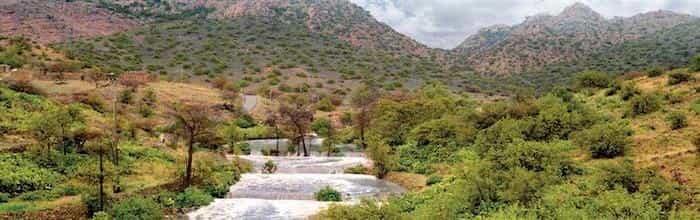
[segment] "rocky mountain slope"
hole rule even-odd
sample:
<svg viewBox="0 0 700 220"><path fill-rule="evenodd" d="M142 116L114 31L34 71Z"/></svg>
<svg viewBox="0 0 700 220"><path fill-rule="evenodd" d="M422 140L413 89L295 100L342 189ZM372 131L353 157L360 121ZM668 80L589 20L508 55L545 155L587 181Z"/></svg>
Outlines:
<svg viewBox="0 0 700 220"><path fill-rule="evenodd" d="M635 41L645 36L682 24L697 20L695 17L666 11L658 11L641 14L632 17L607 19L584 4L577 3L567 8L559 14L554 16L546 15L538 15L527 18L523 23L513 26L498 26L484 29L469 37L453 51L461 55L462 59L467 59L477 72L492 75L507 75L535 71L551 64L573 61L586 57L600 50L612 47L627 42Z"/></svg>
<svg viewBox="0 0 700 220"><path fill-rule="evenodd" d="M111 11L99 8L95 4L82 2L57 1L41 0L4 0L0 2L0 35L22 35L43 43L49 43L58 42L83 37L89 37L107 35L126 30L139 25L138 21L121 16Z"/></svg>

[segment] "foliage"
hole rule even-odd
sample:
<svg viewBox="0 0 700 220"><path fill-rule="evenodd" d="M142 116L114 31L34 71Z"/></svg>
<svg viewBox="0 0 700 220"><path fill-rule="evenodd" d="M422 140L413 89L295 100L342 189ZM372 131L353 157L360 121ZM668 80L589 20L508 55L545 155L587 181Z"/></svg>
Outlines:
<svg viewBox="0 0 700 220"><path fill-rule="evenodd" d="M277 167L276 163L272 160L269 160L264 164L262 172L268 174L272 174L276 172L277 171Z"/></svg>
<svg viewBox="0 0 700 220"><path fill-rule="evenodd" d="M649 77L657 77L663 75L664 71L664 69L662 67L658 66L651 68L646 71L646 75Z"/></svg>
<svg viewBox="0 0 700 220"><path fill-rule="evenodd" d="M391 147L382 141L375 138L373 138L370 142L366 152L368 156L373 162L373 174L381 179L385 177L395 166L396 162L398 159L397 155L393 152Z"/></svg>
<svg viewBox="0 0 700 220"><path fill-rule="evenodd" d="M109 212L111 216L115 219L132 219L153 220L164 219L164 216L162 212L157 203L152 200L138 197L134 197L128 198L114 205Z"/></svg>
<svg viewBox="0 0 700 220"><path fill-rule="evenodd" d="M248 114L244 114L237 118L236 119L234 123L239 127L242 128L248 128L255 127L257 124L254 118Z"/></svg>
<svg viewBox="0 0 700 220"><path fill-rule="evenodd" d="M613 81L610 76L602 72L596 71L585 71L578 74L577 75L574 81L574 85L580 88L608 88Z"/></svg>
<svg viewBox="0 0 700 220"><path fill-rule="evenodd" d="M697 55L691 60L690 65L690 71L696 72L700 72L700 55Z"/></svg>
<svg viewBox="0 0 700 220"><path fill-rule="evenodd" d="M0 192L15 194L26 192L51 188L60 178L58 174L50 170L40 167L39 165L32 161L19 155L0 155L0 173L5 174L0 176Z"/></svg>
<svg viewBox="0 0 700 220"><path fill-rule="evenodd" d="M687 82L694 78L693 77L690 73L676 71L669 74L668 85L677 85L686 82Z"/></svg>
<svg viewBox="0 0 700 220"><path fill-rule="evenodd" d="M668 121L669 127L673 130L675 130L684 128L688 126L688 120L684 113L676 111L669 113L666 118L667 123Z"/></svg>
<svg viewBox="0 0 700 220"><path fill-rule="evenodd" d="M661 108L661 99L658 95L654 94L641 94L643 95L636 96L630 100L630 111L633 116L638 116L648 114L656 111Z"/></svg>
<svg viewBox="0 0 700 220"><path fill-rule="evenodd" d="M581 147L588 150L592 158L612 158L624 155L631 142L630 138L631 134L631 130L625 125L618 123L609 123L605 124L599 124L578 133L574 138L574 142Z"/></svg>
<svg viewBox="0 0 700 220"><path fill-rule="evenodd" d="M329 186L326 186L314 194L315 198L318 201L331 202L338 202L342 201L342 197L341 193L334 189Z"/></svg>
<svg viewBox="0 0 700 220"><path fill-rule="evenodd" d="M214 201L213 197L204 191L195 187L189 187L181 193L176 196L175 201L176 206L180 208L188 208L205 206Z"/></svg>

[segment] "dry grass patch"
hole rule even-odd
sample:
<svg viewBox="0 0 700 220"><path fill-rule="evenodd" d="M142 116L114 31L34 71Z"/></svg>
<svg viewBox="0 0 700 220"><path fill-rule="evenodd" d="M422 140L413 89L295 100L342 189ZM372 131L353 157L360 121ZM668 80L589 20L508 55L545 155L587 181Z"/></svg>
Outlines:
<svg viewBox="0 0 700 220"><path fill-rule="evenodd" d="M426 187L426 183L427 177L423 175L403 172L390 172L385 178L387 181L395 183L411 191L421 191Z"/></svg>

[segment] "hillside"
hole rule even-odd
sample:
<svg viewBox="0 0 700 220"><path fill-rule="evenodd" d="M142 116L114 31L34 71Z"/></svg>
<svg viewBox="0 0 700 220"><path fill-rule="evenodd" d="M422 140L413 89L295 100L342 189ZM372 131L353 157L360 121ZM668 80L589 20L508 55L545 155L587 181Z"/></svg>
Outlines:
<svg viewBox="0 0 700 220"><path fill-rule="evenodd" d="M558 85L564 84L573 78L574 74L585 70L597 70L606 72L612 75L617 75L632 72L646 71L651 68L658 67L664 69L670 69L684 66L696 55L700 52L700 20L675 26L669 29L644 36L637 40L627 42L608 48L603 48L598 51L574 61L554 63L540 70L527 72L513 77L516 81L525 82L543 91Z"/></svg>
<svg viewBox="0 0 700 220"><path fill-rule="evenodd" d="M85 62L87 66L98 66L106 71L117 72L144 70L174 79L192 76L207 76L211 78L218 76L226 76L241 80L240 84L245 87L249 84L261 84L280 87L280 91L287 91L289 86L296 88L313 86L317 83L333 89L338 82L341 92L349 87L342 87L345 80L358 80L370 77L375 79L388 89L392 89L415 85L415 81L420 81L439 78L445 72L439 64L431 59L411 55L406 53L400 54L367 48L359 48L332 35L307 31L305 21L282 16L265 18L247 16L228 20L206 20L196 19L175 21L137 29L111 36L81 40L55 45L54 47L72 57Z"/></svg>
<svg viewBox="0 0 700 220"><path fill-rule="evenodd" d="M126 30L139 25L138 21L121 16L113 12L99 8L94 4L81 2L59 1L31 0L5 0L0 3L0 35L11 36L24 36L43 43L61 42L66 40L84 37L90 37L107 35Z"/></svg>
<svg viewBox="0 0 700 220"><path fill-rule="evenodd" d="M586 5L578 3L567 8L559 14L554 16L546 15L538 15L527 18L523 23L513 26L500 26L485 29L469 37L452 52L459 54L457 59L466 59L477 72L488 75L506 76L541 70L542 68L552 64L569 62L588 57L601 50L606 50L624 43L637 41L651 34L664 31L670 28L697 20L695 17L666 11L658 11L641 14L627 18L620 18L606 19Z"/></svg>

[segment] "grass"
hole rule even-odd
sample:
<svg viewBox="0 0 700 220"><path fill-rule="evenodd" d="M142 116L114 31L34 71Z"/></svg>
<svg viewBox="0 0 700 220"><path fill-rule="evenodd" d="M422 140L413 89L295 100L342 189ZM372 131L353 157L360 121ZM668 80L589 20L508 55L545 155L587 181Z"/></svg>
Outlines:
<svg viewBox="0 0 700 220"><path fill-rule="evenodd" d="M426 183L427 177L423 175L403 172L390 172L385 178L387 181L395 183L411 191L421 191L426 187Z"/></svg>

